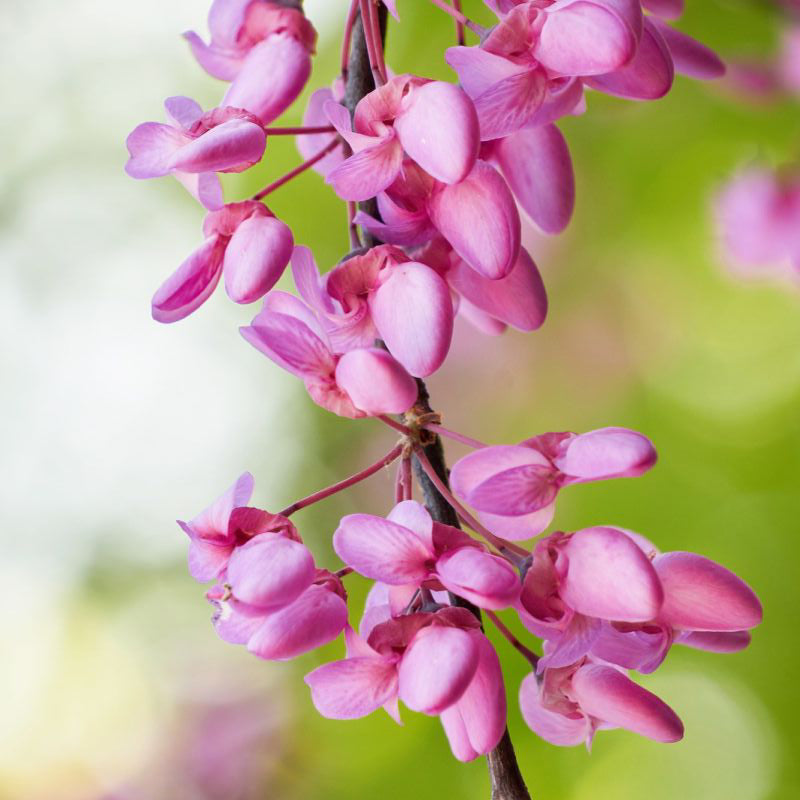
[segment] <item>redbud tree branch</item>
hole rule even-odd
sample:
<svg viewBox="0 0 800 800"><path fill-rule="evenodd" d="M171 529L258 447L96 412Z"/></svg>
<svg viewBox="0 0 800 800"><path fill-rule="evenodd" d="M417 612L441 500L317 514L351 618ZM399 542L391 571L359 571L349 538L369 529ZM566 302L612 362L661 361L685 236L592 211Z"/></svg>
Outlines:
<svg viewBox="0 0 800 800"><path fill-rule="evenodd" d="M507 729L497 747L487 755L492 800L530 800L530 796L519 768L510 735ZM364 29L359 15L353 26L345 92L344 103L352 115L359 100L371 92L375 86ZM413 468L416 479L422 491L425 505L434 520L456 527L460 527L458 514L438 490L421 465L417 458L413 456ZM432 432L422 445L425 456L442 482L447 486L449 475L441 439ZM418 378L418 398L414 408L405 415L404 422L413 428L415 418L432 412L429 393L424 382ZM378 20L381 38L385 40L387 17L387 8L381 3L378 9ZM377 202L373 199L360 204L361 209L378 218ZM451 602L469 608L480 620L480 611L462 598L451 595ZM377 242L365 232L365 245L372 246Z"/></svg>

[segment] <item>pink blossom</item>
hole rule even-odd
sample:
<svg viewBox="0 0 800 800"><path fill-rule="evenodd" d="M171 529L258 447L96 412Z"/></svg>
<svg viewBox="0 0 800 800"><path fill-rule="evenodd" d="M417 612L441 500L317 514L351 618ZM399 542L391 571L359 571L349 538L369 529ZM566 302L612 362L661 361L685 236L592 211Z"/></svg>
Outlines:
<svg viewBox="0 0 800 800"><path fill-rule="evenodd" d="M201 66L212 76L232 82L222 102L223 107L244 108L267 124L282 114L294 101L303 89L311 71L310 55L314 52L316 32L301 10L268 0L215 0L210 10L208 23L212 41L207 46L194 31L184 34Z"/></svg>
<svg viewBox="0 0 800 800"><path fill-rule="evenodd" d="M302 379L311 397L318 405L341 416L355 418L370 415L403 413L417 400L416 382L388 352L374 347L353 348L343 353L335 353L314 311L300 300L284 292L272 291L265 299L263 308L249 326L239 329L244 338L257 349L283 368Z"/></svg>
<svg viewBox="0 0 800 800"><path fill-rule="evenodd" d="M413 710L440 717L454 754L459 760L467 761L493 750L504 732L506 716L505 696L499 662L492 646L480 631L477 619L465 609L449 607L434 613L418 613L382 622L373 627L366 640L350 629L346 634L348 658L324 665L306 676L315 707L324 716L336 719L350 719L364 716L383 706L399 723L398 698Z"/></svg>
<svg viewBox="0 0 800 800"><path fill-rule="evenodd" d="M340 103L344 96L344 87L341 78L337 78L334 82L332 88L323 88L315 90L309 98L302 122L303 127L319 127L328 125L329 121L324 109L329 102ZM324 133L315 134L301 134L296 137L296 144L298 150L305 160L309 160L326 146L336 134ZM336 167L341 164L345 157L341 148L337 148L312 166L314 170L325 177Z"/></svg>
<svg viewBox="0 0 800 800"><path fill-rule="evenodd" d="M196 102L187 97L171 97L164 102L170 124L152 122L140 123L128 137L126 142L130 157L124 168L130 176L139 179L158 177L173 174L203 205L212 210L220 208L223 203L221 186L214 172L241 172L261 160L266 146L266 135L259 121L250 113L238 108L218 108L204 113Z"/></svg>
<svg viewBox="0 0 800 800"><path fill-rule="evenodd" d="M477 156L479 142L477 117L471 101L459 87L447 83L403 75L394 78L362 99L356 108L352 125L348 111L337 103L326 104L325 110L331 122L355 153L327 175L327 179L341 198L349 200L365 200L376 195L392 184L400 173L405 153L433 178L446 184L454 184L463 180L470 172Z"/></svg>
<svg viewBox="0 0 800 800"><path fill-rule="evenodd" d="M234 586L218 584L207 593L207 598L215 606L214 625L221 638L230 643L246 645L248 650L258 657L269 660L288 660L330 642L341 633L347 622L346 593L340 579L325 570L317 569L311 580L293 600L289 599L294 591L303 584L296 560L285 558L273 562L270 551L254 549L243 557L236 577L253 602L243 602L236 597ZM292 588L292 592L279 588L281 581ZM277 568L278 577L269 574Z"/></svg>
<svg viewBox="0 0 800 800"><path fill-rule="evenodd" d="M506 538L515 540L532 538L546 528L554 514L556 496L561 488L570 484L621 477L637 477L651 468L656 460L656 453L651 441L641 434L624 428L609 427L579 435L572 433L551 433L535 437L514 446L497 446L482 448L457 461L451 472L451 482L454 492L478 510L481 519L492 531Z"/></svg>
<svg viewBox="0 0 800 800"><path fill-rule="evenodd" d="M293 245L292 232L283 222L275 218L261 202L245 201L226 205L207 215L203 225L204 241L159 288L152 300L152 315L157 321L167 323L183 319L205 302L215 289L220 277L224 275L226 292L231 299L240 304L249 304L263 297L280 278L291 256Z"/></svg>
<svg viewBox="0 0 800 800"><path fill-rule="evenodd" d="M392 586L414 585L437 589L445 588L483 608L496 609L507 607L515 602L519 595L520 587L519 577L507 561L489 553L480 545L458 529L433 521L427 510L417 502L409 500L398 503L386 519L368 514L352 514L342 519L333 539L334 549L343 561L362 575Z"/></svg>
<svg viewBox="0 0 800 800"><path fill-rule="evenodd" d="M669 743L679 741L683 736L683 725L674 711L655 695L630 680L623 671L587 660L582 660L568 667L546 670L540 678L531 673L523 680L519 695L521 710L526 723L542 738L555 745L572 746L584 743L590 746L597 729L623 728L660 742Z"/></svg>

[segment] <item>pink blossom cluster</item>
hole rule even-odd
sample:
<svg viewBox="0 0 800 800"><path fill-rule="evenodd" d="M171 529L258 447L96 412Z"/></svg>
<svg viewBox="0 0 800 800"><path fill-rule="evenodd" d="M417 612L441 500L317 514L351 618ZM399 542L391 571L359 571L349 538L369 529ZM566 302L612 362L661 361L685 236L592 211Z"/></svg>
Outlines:
<svg viewBox="0 0 800 800"><path fill-rule="evenodd" d="M621 727L664 742L682 736L681 721L665 703L630 679L628 671L652 672L675 643L720 652L740 650L762 617L758 600L746 584L722 566L697 554L659 551L640 535L613 526L547 534L560 491L571 484L642 475L655 465L656 451L646 435L615 426L584 433L545 433L512 445L488 446L445 428L428 406L423 381L446 362L458 312L485 333L538 330L547 315L547 296L536 263L520 243L524 217L551 234L565 229L574 205L574 177L569 151L556 121L585 111L587 89L643 101L666 95L676 71L700 78L717 77L724 69L714 53L668 24L683 11L679 0L486 0L497 24L485 30L443 0L432 3L455 18L459 44L444 53L458 84L387 70L380 31L382 9L372 0L353 0L344 24L342 76L310 96L302 127L271 127L296 99L308 80L316 35L297 2L290 0L214 0L209 16L210 42L191 32L185 36L203 69L230 84L219 107L206 112L186 97L166 100L168 123L146 122L130 133L127 172L137 179L173 174L206 209L202 243L153 296L153 317L173 323L198 309L223 277L226 292L236 303L264 302L241 336L269 359L301 380L315 403L345 418L375 417L402 437L378 462L275 513L252 507L253 478L246 472L211 506L182 527L188 536L191 576L207 584L217 634L266 660L289 660L344 635L346 656L306 675L314 706L326 717L349 720L382 708L399 722L399 700L412 711L439 717L456 759L469 760L496 748L506 729L506 691L499 657L483 626L487 620L525 657L532 671L519 689L522 714L533 731L554 744L589 743L598 728ZM310 248L296 245L291 230L261 201L294 177L313 167L346 204L352 252L321 274ZM353 512L341 519L331 541L343 567L319 567L290 516L297 511L362 481L396 461L398 478L386 517ZM240 172L262 161L272 135L295 135L304 162L248 199L226 203L217 173ZM357 24L363 35L374 87L345 108L348 58ZM449 473L431 463L426 453L440 435L473 447ZM374 582L357 626L344 584L357 575ZM513 634L496 612L504 612L541 643L539 655ZM453 513L447 523L429 502L433 491ZM289 264L296 293L274 289ZM428 505L414 500L413 463ZM465 29L480 35L477 45L464 45Z"/></svg>

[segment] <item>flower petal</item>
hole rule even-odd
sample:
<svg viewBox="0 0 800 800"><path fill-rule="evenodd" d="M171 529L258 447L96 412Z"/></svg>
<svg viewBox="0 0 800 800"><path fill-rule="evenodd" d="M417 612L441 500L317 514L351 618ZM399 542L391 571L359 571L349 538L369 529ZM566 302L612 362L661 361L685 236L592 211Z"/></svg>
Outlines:
<svg viewBox="0 0 800 800"><path fill-rule="evenodd" d="M323 665L305 676L304 680L311 690L312 703L322 716L332 719L352 719L366 716L392 699L397 694L397 670L394 662L378 657L355 657Z"/></svg>
<svg viewBox="0 0 800 800"><path fill-rule="evenodd" d="M671 55L676 71L684 75L697 79L709 80L722 77L726 70L724 62L711 49L684 33L670 26L658 19L652 19L652 23L661 35Z"/></svg>
<svg viewBox="0 0 800 800"><path fill-rule="evenodd" d="M583 481L639 476L651 468L657 460L657 453L651 441L640 433L625 428L607 427L576 436L571 439L564 453L554 461L556 465L566 476Z"/></svg>
<svg viewBox="0 0 800 800"><path fill-rule="evenodd" d="M518 600L520 592L520 578L507 561L474 547L463 547L446 553L436 561L436 574L445 588L470 601L481 608L492 609L508 608Z"/></svg>
<svg viewBox="0 0 800 800"><path fill-rule="evenodd" d="M344 161L327 175L326 182L332 185L336 193L342 200L361 201L369 199L386 189L395 179L402 166L403 150L395 136L390 136L375 146L362 150Z"/></svg>
<svg viewBox="0 0 800 800"><path fill-rule="evenodd" d="M249 167L261 160L266 146L266 135L262 127L249 120L234 118L220 124L185 144L175 152L169 163L169 169L193 173L225 171L240 171Z"/></svg>
<svg viewBox="0 0 800 800"><path fill-rule="evenodd" d="M125 166L125 170L129 176L139 179L158 177L169 174L175 153L186 144L187 138L181 131L170 125L153 122L139 124L127 137L126 144L130 157Z"/></svg>
<svg viewBox="0 0 800 800"><path fill-rule="evenodd" d="M542 705L540 691L535 674L531 673L523 679L519 692L519 699L522 715L527 725L544 740L552 744L562 746L575 746L587 741L591 733L591 725L588 719L578 711L569 716L547 709Z"/></svg>
<svg viewBox="0 0 800 800"><path fill-rule="evenodd" d="M341 356L335 370L336 383L350 398L356 408L369 415L392 414L401 414L408 410L417 399L418 388L414 380L397 360L385 351L377 348L359 348L348 352Z"/></svg>

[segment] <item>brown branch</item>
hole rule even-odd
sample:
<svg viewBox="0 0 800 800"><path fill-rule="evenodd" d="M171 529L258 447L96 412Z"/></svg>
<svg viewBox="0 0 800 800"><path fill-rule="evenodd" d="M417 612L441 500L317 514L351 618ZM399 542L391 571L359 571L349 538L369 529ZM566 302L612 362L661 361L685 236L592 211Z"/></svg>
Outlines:
<svg viewBox="0 0 800 800"><path fill-rule="evenodd" d="M491 789L491 800L530 800L530 796L519 768L510 735L507 729L496 748L488 754L487 758ZM375 88L360 14L354 24L348 68L344 102L352 117L358 101ZM460 527L458 515L441 494L420 465L418 459L413 457L413 468L416 479L423 492L425 506L435 520L456 527ZM449 476L442 442L438 435L431 434L430 441L423 445L424 452L436 473L445 484L449 485ZM417 378L418 390L417 404L406 416L406 423L412 422L413 417L432 412L428 390L424 382ZM464 599L450 593L452 603L467 608L481 620L480 610ZM381 35L385 41L387 8L381 3L379 7L379 22ZM377 202L373 199L359 204L362 210L378 218ZM374 246L377 242L365 232L364 238L366 246Z"/></svg>

